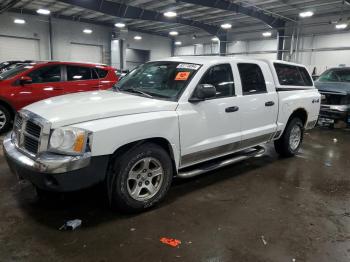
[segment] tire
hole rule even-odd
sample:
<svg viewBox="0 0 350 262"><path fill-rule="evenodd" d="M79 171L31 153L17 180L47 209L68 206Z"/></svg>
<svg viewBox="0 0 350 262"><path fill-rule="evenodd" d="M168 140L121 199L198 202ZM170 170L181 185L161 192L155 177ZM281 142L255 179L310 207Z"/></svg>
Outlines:
<svg viewBox="0 0 350 262"><path fill-rule="evenodd" d="M172 162L167 152L161 147L153 143L147 142L131 149L112 160L111 167L107 176L107 188L111 207L120 210L128 212L139 212L145 210L154 206L163 200L171 185L173 174Z"/></svg>
<svg viewBox="0 0 350 262"><path fill-rule="evenodd" d="M11 115L7 108L1 105L0 106L0 134L2 134L8 131L11 125L12 119L11 120Z"/></svg>
<svg viewBox="0 0 350 262"><path fill-rule="evenodd" d="M295 117L290 120L287 125L283 134L279 139L274 142L276 152L282 156L285 157L291 157L295 155L299 150L303 140L304 131L304 127L302 121L297 117ZM294 144L292 141L293 139L291 138L294 134ZM296 133L299 128L299 135Z"/></svg>

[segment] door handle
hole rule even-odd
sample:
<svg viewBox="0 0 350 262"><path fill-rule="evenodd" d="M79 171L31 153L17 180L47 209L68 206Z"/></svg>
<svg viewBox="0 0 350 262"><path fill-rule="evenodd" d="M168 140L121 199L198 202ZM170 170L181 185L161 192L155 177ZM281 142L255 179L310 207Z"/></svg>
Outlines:
<svg viewBox="0 0 350 262"><path fill-rule="evenodd" d="M45 86L43 89L45 91L56 91L63 90L63 88L61 87Z"/></svg>
<svg viewBox="0 0 350 262"><path fill-rule="evenodd" d="M228 113L235 112L239 110L239 107L237 106L232 106L234 107L229 107L225 109L225 112Z"/></svg>
<svg viewBox="0 0 350 262"><path fill-rule="evenodd" d="M265 103L265 106L273 106L275 103L273 101L269 101Z"/></svg>

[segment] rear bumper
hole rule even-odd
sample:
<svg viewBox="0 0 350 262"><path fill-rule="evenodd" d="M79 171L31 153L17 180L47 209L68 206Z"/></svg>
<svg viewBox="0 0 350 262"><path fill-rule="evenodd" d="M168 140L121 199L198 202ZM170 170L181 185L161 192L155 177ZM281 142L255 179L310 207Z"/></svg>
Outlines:
<svg viewBox="0 0 350 262"><path fill-rule="evenodd" d="M92 186L104 180L106 174L109 156L105 156L91 157L90 154L77 157L66 156L49 153L41 155L38 159L33 159L18 150L12 142L10 134L3 140L4 153L9 166L12 172L16 174L21 179L28 180L36 186L45 190L61 192L74 191Z"/></svg>

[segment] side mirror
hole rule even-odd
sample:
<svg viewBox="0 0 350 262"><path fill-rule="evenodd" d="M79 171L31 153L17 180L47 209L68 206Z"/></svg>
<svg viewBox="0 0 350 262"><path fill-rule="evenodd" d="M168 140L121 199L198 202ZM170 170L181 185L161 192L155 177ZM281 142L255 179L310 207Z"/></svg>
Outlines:
<svg viewBox="0 0 350 262"><path fill-rule="evenodd" d="M32 78L28 76L23 76L19 79L21 80L19 81L21 85L31 84L32 82Z"/></svg>
<svg viewBox="0 0 350 262"><path fill-rule="evenodd" d="M210 98L214 98L216 95L216 87L210 84L201 84L197 86L193 95L192 96L189 100L189 102L196 102L203 101Z"/></svg>

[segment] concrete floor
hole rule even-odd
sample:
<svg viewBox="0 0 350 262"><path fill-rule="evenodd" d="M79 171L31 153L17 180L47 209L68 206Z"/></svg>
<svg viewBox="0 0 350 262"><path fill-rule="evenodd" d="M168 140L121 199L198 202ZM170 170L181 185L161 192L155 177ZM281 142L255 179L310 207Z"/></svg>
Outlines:
<svg viewBox="0 0 350 262"><path fill-rule="evenodd" d="M9 171L0 151L0 261L180 261L295 261L350 261L350 209L349 205L350 187L350 131L340 130L317 129L306 134L303 149L297 157L289 159L278 159L271 146L267 154L259 159L252 159L209 174L189 180L175 182L165 202L159 207L148 212L131 216L111 212L106 205L99 187L68 195L64 199L46 203L38 202L33 189L29 184L18 183L16 179ZM82 227L75 231L66 232L57 230L66 220L80 218L83 222ZM169 247L159 242L160 237L170 237L180 239L182 243L179 248Z"/></svg>

